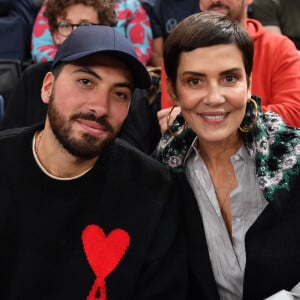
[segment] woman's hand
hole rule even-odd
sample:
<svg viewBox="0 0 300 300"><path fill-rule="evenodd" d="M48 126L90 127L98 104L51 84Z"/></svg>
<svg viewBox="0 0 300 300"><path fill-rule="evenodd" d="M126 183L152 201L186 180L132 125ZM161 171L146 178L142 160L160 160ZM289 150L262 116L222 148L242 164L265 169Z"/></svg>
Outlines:
<svg viewBox="0 0 300 300"><path fill-rule="evenodd" d="M167 123L167 119L170 112L172 108L168 108L158 111L157 116L159 122L161 133L164 134L167 130L168 128ZM169 124L173 124L172 123L176 117L180 112L180 107L175 107L170 115L170 116Z"/></svg>

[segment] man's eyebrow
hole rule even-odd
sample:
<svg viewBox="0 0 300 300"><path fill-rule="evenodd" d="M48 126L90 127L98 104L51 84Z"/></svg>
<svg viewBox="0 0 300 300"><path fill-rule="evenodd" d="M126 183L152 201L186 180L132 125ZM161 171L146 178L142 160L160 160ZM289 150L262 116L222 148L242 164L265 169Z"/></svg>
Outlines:
<svg viewBox="0 0 300 300"><path fill-rule="evenodd" d="M124 87L130 89L132 92L134 88L133 85L133 84L125 82L119 82L121 83L116 83L115 86L118 87Z"/></svg>
<svg viewBox="0 0 300 300"><path fill-rule="evenodd" d="M100 80L102 79L100 75L99 75L91 69L90 68L82 67L84 68L77 69L72 72L75 73L86 73L95 77Z"/></svg>

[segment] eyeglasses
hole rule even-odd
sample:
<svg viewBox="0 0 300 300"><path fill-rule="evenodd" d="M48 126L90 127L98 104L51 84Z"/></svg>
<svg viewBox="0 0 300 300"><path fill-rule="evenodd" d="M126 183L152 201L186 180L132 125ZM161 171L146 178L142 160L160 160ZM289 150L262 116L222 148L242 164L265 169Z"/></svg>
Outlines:
<svg viewBox="0 0 300 300"><path fill-rule="evenodd" d="M67 36L71 34L75 27L84 26L99 25L94 23L88 22L84 22L77 24L71 24L70 22L66 21L60 21L62 22L58 22L57 25L58 32L62 35L66 37Z"/></svg>

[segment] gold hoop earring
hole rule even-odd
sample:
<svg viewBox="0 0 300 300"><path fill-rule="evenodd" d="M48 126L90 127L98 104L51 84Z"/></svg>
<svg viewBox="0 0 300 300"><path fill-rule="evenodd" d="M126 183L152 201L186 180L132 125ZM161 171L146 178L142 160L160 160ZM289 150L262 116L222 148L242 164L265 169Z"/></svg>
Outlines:
<svg viewBox="0 0 300 300"><path fill-rule="evenodd" d="M253 104L255 110L254 117L254 118L251 124L249 125L246 126L248 127L243 127L239 126L239 130L244 133L247 133L253 129L257 122L258 116L258 107L256 101L251 98L250 98L247 100L248 104L252 103L252 106Z"/></svg>
<svg viewBox="0 0 300 300"><path fill-rule="evenodd" d="M170 123L170 119L172 112L177 105L174 105L170 110L168 113L167 118L167 127L169 132L173 137L177 137L183 133L186 128L186 122L184 122L184 123L178 131L174 132L171 127Z"/></svg>

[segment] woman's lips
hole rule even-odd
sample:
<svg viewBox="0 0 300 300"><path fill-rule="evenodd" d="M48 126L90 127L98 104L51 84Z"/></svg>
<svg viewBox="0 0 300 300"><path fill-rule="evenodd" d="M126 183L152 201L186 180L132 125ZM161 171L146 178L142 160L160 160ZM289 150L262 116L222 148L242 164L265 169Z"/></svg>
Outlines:
<svg viewBox="0 0 300 300"><path fill-rule="evenodd" d="M211 124L217 125L223 122L227 116L227 113L203 113L205 114L200 114L200 115L205 122Z"/></svg>

